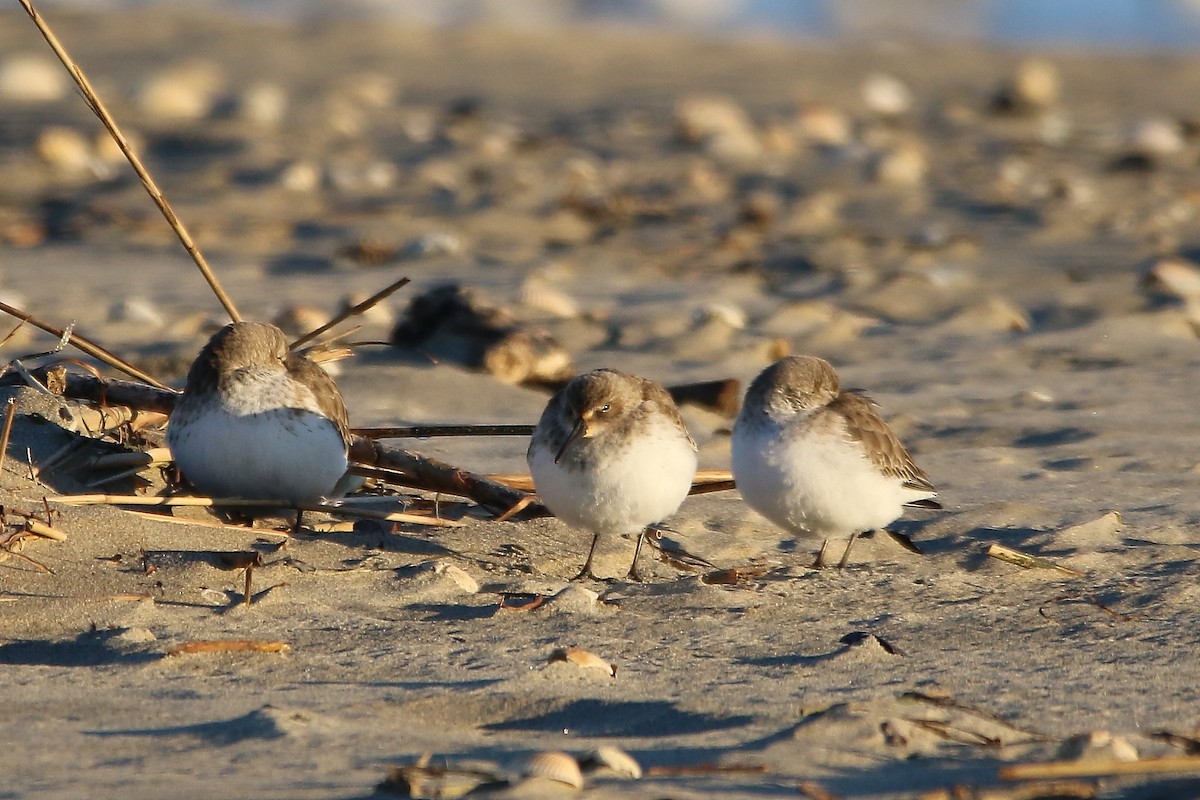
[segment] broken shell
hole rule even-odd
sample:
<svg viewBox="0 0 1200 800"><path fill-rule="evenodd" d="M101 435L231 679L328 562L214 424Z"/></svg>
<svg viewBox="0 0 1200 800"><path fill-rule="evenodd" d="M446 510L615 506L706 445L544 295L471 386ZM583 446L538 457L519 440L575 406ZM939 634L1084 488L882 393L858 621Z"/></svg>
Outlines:
<svg viewBox="0 0 1200 800"><path fill-rule="evenodd" d="M619 776L634 779L640 779L643 774L643 770L635 759L623 750L614 746L604 745L591 752L584 760L584 765L593 770L606 769Z"/></svg>
<svg viewBox="0 0 1200 800"><path fill-rule="evenodd" d="M1138 121L1131 126L1126 137L1126 148L1130 153L1151 158L1168 156L1181 152L1185 146L1184 136L1181 124L1176 120L1161 116L1151 116Z"/></svg>
<svg viewBox="0 0 1200 800"><path fill-rule="evenodd" d="M61 126L50 126L41 131L35 143L36 154L46 164L65 173L82 173L89 169L92 157L91 145L83 134L72 128Z"/></svg>
<svg viewBox="0 0 1200 800"><path fill-rule="evenodd" d="M1195 264L1178 257L1170 256L1157 260L1148 267L1143 278L1143 285L1148 288L1181 299L1200 298L1200 271Z"/></svg>
<svg viewBox="0 0 1200 800"><path fill-rule="evenodd" d="M584 784L582 773L578 763L575 758L564 752L558 751L545 751L533 754L525 763L522 770L523 777L532 777L543 778L565 784L577 789L582 789Z"/></svg>
<svg viewBox="0 0 1200 800"><path fill-rule="evenodd" d="M138 103L142 111L150 117L167 120L187 121L205 118L211 113L224 80L221 70L216 64L204 61L194 61L169 68L150 78L143 86L138 97Z"/></svg>
<svg viewBox="0 0 1200 800"><path fill-rule="evenodd" d="M273 82L260 81L250 85L238 97L238 113L245 120L253 124L268 128L277 126L282 122L288 108L288 96L286 90Z"/></svg>
<svg viewBox="0 0 1200 800"><path fill-rule="evenodd" d="M865 105L873 113L883 117L898 117L908 112L912 104L912 95L907 85L894 76L882 73L874 73L865 79L862 86L862 94Z"/></svg>
<svg viewBox="0 0 1200 800"><path fill-rule="evenodd" d="M566 662L584 668L597 668L608 672L611 676L615 677L617 671L616 667L599 656L582 648L571 646L555 649L547 659L547 663Z"/></svg>
<svg viewBox="0 0 1200 800"><path fill-rule="evenodd" d="M798 136L811 144L821 147L840 147L849 143L853 136L853 125L848 116L838 109L825 105L813 104L804 107L798 112L794 123Z"/></svg>
<svg viewBox="0 0 1200 800"><path fill-rule="evenodd" d="M1051 62L1038 58L1029 58L1020 63L1013 74L998 90L993 101L994 109L1001 112L1022 113L1029 113L1045 109L1053 105L1058 101L1060 92L1060 80L1058 70Z"/></svg>
<svg viewBox="0 0 1200 800"><path fill-rule="evenodd" d="M923 149L917 143L907 143L898 145L891 149L877 155L870 165L870 175L873 180L884 185L910 187L919 185L923 182L928 169L928 159Z"/></svg>
<svg viewBox="0 0 1200 800"><path fill-rule="evenodd" d="M48 58L39 55L21 54L7 59L0 68L0 98L17 103L37 104L54 102L64 97L67 91L66 77L60 65Z"/></svg>
<svg viewBox="0 0 1200 800"><path fill-rule="evenodd" d="M545 279L535 274L526 279L520 288L519 299L522 304L532 309L544 312L561 319L571 319L579 317L581 312L578 304L570 295L547 282Z"/></svg>

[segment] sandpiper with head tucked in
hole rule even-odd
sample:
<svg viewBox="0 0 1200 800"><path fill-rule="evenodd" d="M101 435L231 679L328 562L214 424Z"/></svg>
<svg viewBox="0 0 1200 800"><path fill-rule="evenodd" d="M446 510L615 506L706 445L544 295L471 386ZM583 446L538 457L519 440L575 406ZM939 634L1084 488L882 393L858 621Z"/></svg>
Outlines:
<svg viewBox="0 0 1200 800"><path fill-rule="evenodd" d="M346 472L349 434L346 409L335 382L321 367L302 355L291 353L283 332L271 324L238 322L224 326L210 339L191 366L183 393L170 417L167 439L180 472L200 491L211 496L276 501L289 506L301 506L335 495L335 488Z"/></svg>
<svg viewBox="0 0 1200 800"><path fill-rule="evenodd" d="M838 568L843 568L858 534L881 529L901 516L905 507L940 509L932 483L877 412L875 404L861 393L840 390L840 382L832 366L821 358L791 355L773 363L755 378L748 390L732 435L732 469L737 486L748 506L791 533L825 540L814 566L823 567L830 538L849 538Z"/></svg>
<svg viewBox="0 0 1200 800"><path fill-rule="evenodd" d="M638 581L637 560L644 529L673 515L689 492L697 468L697 449L670 394L658 383L609 369L600 369L576 376L550 399L532 436L527 457L538 495L544 504L567 524L593 532L593 539L583 569L572 579L593 578L592 561L601 537L637 534L634 558L627 577Z"/></svg>

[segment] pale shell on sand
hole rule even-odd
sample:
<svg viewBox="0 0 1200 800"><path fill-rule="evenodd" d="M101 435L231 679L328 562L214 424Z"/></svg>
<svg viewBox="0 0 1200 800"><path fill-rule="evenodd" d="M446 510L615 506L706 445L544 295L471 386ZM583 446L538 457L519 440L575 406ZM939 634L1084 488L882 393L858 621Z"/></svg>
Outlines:
<svg viewBox="0 0 1200 800"><path fill-rule="evenodd" d="M546 658L548 663L564 662L573 664L582 668L601 669L614 678L618 669L605 659L587 650L574 646L570 646L556 649Z"/></svg>
<svg viewBox="0 0 1200 800"><path fill-rule="evenodd" d="M522 776L530 778L542 778L558 782L577 789L582 789L584 784L582 772L578 763L575 758L564 752L558 751L544 751L531 755L522 768Z"/></svg>
<svg viewBox="0 0 1200 800"><path fill-rule="evenodd" d="M39 55L19 54L6 59L0 67L0 99L16 103L33 104L51 103L66 96L68 83L67 75L61 66L50 58Z"/></svg>
<svg viewBox="0 0 1200 800"><path fill-rule="evenodd" d="M583 765L592 771L606 770L617 776L633 779L640 779L643 775L643 771L639 763L631 756L619 748L609 745L604 745L597 748L586 756L583 760Z"/></svg>

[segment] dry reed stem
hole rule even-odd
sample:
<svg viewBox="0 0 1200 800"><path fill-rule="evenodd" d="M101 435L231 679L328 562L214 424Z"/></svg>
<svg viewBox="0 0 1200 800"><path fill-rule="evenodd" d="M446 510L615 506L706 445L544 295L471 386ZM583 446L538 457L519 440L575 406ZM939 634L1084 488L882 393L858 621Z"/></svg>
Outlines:
<svg viewBox="0 0 1200 800"><path fill-rule="evenodd" d="M361 302L350 308L346 309L324 324L296 340L290 345L290 349L294 350L319 336L349 318L362 313L371 308L410 282L409 277L403 277Z"/></svg>
<svg viewBox="0 0 1200 800"><path fill-rule="evenodd" d="M323 504L303 504L299 506L283 504L278 501L256 500L241 498L214 498L199 496L160 496L88 494L51 496L46 498L47 502L60 503L66 505L97 505L179 507L297 508L301 510L375 519L438 527L462 527L463 523L443 518L400 512L388 512L354 508L349 505Z"/></svg>
<svg viewBox="0 0 1200 800"><path fill-rule="evenodd" d="M1085 777L1141 775L1153 775L1173 773L1200 773L1200 758L1192 756L1170 756L1132 761L1100 760L1096 759L1037 763L1022 763L1003 766L998 771L998 778L1009 781Z"/></svg>
<svg viewBox="0 0 1200 800"><path fill-rule="evenodd" d="M82 92L89 107L105 127L138 176L148 193L199 269L204 278L233 321L240 321L241 317L231 299L227 295L183 224L179 219L109 112L91 86L81 67L73 60L42 17L33 7L31 0L18 0L23 7Z"/></svg>
<svg viewBox="0 0 1200 800"><path fill-rule="evenodd" d="M1056 563L1051 560L1029 554L998 544L992 544L987 548L986 555L1007 562L1026 569L1051 569L1073 577L1084 577L1085 573Z"/></svg>
<svg viewBox="0 0 1200 800"><path fill-rule="evenodd" d="M200 640L184 643L173 647L166 651L167 656L176 656L188 654L225 653L234 652L279 653L290 653L291 647L286 642L261 640Z"/></svg>
<svg viewBox="0 0 1200 800"><path fill-rule="evenodd" d="M66 541L68 538L67 534L37 520L29 519L26 526L26 530L30 533L40 537L58 541Z"/></svg>
<svg viewBox="0 0 1200 800"><path fill-rule="evenodd" d="M67 331L40 320L29 313L0 301L0 310L16 318L29 323L42 330L56 336L85 353L116 369L149 385L164 390L173 391L168 387L109 351L73 331Z"/></svg>
<svg viewBox="0 0 1200 800"><path fill-rule="evenodd" d="M367 439L418 438L479 436L532 436L535 426L524 424L447 424L445 425L422 425L383 427L351 428L352 433Z"/></svg>
<svg viewBox="0 0 1200 800"><path fill-rule="evenodd" d="M3 431L0 435L0 481L2 479L13 422L15 416L16 406L14 400L10 398L7 402L7 407L4 424Z"/></svg>
<svg viewBox="0 0 1200 800"><path fill-rule="evenodd" d="M735 488L731 471L726 470L697 470L689 494L692 495L708 493ZM485 475L488 479L521 491L534 492L535 488L532 476L526 473L496 473Z"/></svg>

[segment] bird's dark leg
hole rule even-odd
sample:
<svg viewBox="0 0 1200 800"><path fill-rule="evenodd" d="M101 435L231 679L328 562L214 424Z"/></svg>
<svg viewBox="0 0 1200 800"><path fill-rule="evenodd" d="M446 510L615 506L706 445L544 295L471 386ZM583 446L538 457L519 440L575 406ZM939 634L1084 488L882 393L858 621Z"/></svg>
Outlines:
<svg viewBox="0 0 1200 800"><path fill-rule="evenodd" d="M829 539L824 539L821 548L816 558L811 566L814 569L822 569L826 568L826 562L825 558L829 544Z"/></svg>
<svg viewBox="0 0 1200 800"><path fill-rule="evenodd" d="M646 533L646 529L642 529L638 534L636 539L635 550L632 563L626 575L626 579L637 582L643 582L643 579L638 570L637 564L640 552Z"/></svg>
<svg viewBox="0 0 1200 800"><path fill-rule="evenodd" d="M849 555L852 547L860 534L856 532L850 536L843 554L837 566L837 569L843 570L847 564Z"/></svg>
<svg viewBox="0 0 1200 800"><path fill-rule="evenodd" d="M586 579L599 580L592 572L592 564L595 550L601 535L595 533L585 563L579 573L578 573L569 580L574 581Z"/></svg>
<svg viewBox="0 0 1200 800"><path fill-rule="evenodd" d="M292 535L294 536L301 533L302 529L303 510L297 509L295 522L292 529Z"/></svg>

